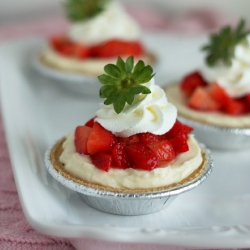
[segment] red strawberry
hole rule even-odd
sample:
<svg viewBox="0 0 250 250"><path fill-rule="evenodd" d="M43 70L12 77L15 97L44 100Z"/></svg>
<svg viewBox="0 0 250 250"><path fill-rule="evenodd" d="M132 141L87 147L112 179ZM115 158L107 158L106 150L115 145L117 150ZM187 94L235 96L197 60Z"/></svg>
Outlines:
<svg viewBox="0 0 250 250"><path fill-rule="evenodd" d="M92 127L93 127L94 123L94 121L95 117L92 118L85 123L85 126Z"/></svg>
<svg viewBox="0 0 250 250"><path fill-rule="evenodd" d="M245 101L248 107L249 112L250 110L250 93L248 93L245 97Z"/></svg>
<svg viewBox="0 0 250 250"><path fill-rule="evenodd" d="M184 134L187 135L194 130L193 129L193 128L185 124L183 124L179 121L177 119L173 127L165 134L165 138L168 139L175 137L180 134Z"/></svg>
<svg viewBox="0 0 250 250"><path fill-rule="evenodd" d="M95 154L94 154L90 156L91 159L93 164L98 168L104 171L108 172L111 167L112 161L112 156L110 154L102 152L100 152Z"/></svg>
<svg viewBox="0 0 250 250"><path fill-rule="evenodd" d="M132 167L132 163L130 158L125 150L125 144L123 143L117 143L113 146L112 151L112 158L114 166L120 169L124 169Z"/></svg>
<svg viewBox="0 0 250 250"><path fill-rule="evenodd" d="M188 96L192 94L194 90L198 87L202 87L207 85L206 81L203 79L199 72L196 71L184 77L182 81L180 86L182 91Z"/></svg>
<svg viewBox="0 0 250 250"><path fill-rule="evenodd" d="M77 126L75 130L75 137L74 141L76 149L76 153L77 152L81 154L88 154L87 149L87 141L90 134L92 130L92 128L85 126Z"/></svg>
<svg viewBox="0 0 250 250"><path fill-rule="evenodd" d="M147 145L157 156L159 161L170 161L174 159L175 157L175 152L173 147L171 143L167 140L161 140L163 141L159 141L151 143Z"/></svg>
<svg viewBox="0 0 250 250"><path fill-rule="evenodd" d="M106 42L102 44L92 47L91 51L92 51L93 56L98 57L104 58L111 57L124 56L128 56L132 55L135 56L139 56L143 54L144 50L142 46L139 42L131 41L132 42L126 41L122 41L117 39L113 39Z"/></svg>
<svg viewBox="0 0 250 250"><path fill-rule="evenodd" d="M174 149L176 154L177 154L188 151L189 149L188 142L187 144L187 139L186 135L182 134L179 135L173 138L169 139L169 141L172 145Z"/></svg>
<svg viewBox="0 0 250 250"><path fill-rule="evenodd" d="M54 36L50 38L49 42L52 47L56 50L57 50L65 44L68 43L68 39L64 36Z"/></svg>
<svg viewBox="0 0 250 250"><path fill-rule="evenodd" d="M247 112L248 109L246 103L242 100L237 100L233 99L235 100L231 100L223 110L225 113L236 116L239 115L241 115Z"/></svg>
<svg viewBox="0 0 250 250"><path fill-rule="evenodd" d="M91 53L89 48L84 46L80 44L74 44L72 54L73 56L79 59L82 59L90 57L90 53Z"/></svg>
<svg viewBox="0 0 250 250"><path fill-rule="evenodd" d="M210 96L205 88L199 87L197 88L196 88L192 95L190 97L188 101L188 106L194 109L200 110L203 111L216 111L220 109L220 104L219 104L215 101Z"/></svg>
<svg viewBox="0 0 250 250"><path fill-rule="evenodd" d="M207 90L209 94L217 103L221 104L222 107L224 107L232 100L230 96L227 94L225 90L216 83L213 83L207 87Z"/></svg>
<svg viewBox="0 0 250 250"><path fill-rule="evenodd" d="M136 134L128 137L118 137L118 141L121 142L125 143L126 145L134 143L139 142L140 138L139 140L139 136L140 135Z"/></svg>
<svg viewBox="0 0 250 250"><path fill-rule="evenodd" d="M155 153L152 151L146 146L139 142L140 143L134 143L126 146L125 148L132 161L134 165L134 168L138 169L149 170L149 171L154 169L155 168L159 167L160 164L158 159Z"/></svg>
<svg viewBox="0 0 250 250"><path fill-rule="evenodd" d="M145 133L140 133L139 135L139 139L142 143L146 145L150 143L155 142L159 140L159 136L157 135L152 134L152 133L147 132Z"/></svg>
<svg viewBox="0 0 250 250"><path fill-rule="evenodd" d="M87 143L87 152L90 154L94 154L98 152L107 152L111 150L116 141L116 137L109 131L102 127L99 123L95 122L93 126L93 128L89 136Z"/></svg>
<svg viewBox="0 0 250 250"><path fill-rule="evenodd" d="M74 48L73 44L72 44L68 42L69 43L66 43L62 45L58 48L57 47L57 52L64 56L71 56L73 52Z"/></svg>

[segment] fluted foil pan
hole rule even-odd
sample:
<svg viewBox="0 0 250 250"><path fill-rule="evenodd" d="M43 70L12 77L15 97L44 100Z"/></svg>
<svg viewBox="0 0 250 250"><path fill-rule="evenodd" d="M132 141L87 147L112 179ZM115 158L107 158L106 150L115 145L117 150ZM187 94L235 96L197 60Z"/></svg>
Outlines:
<svg viewBox="0 0 250 250"><path fill-rule="evenodd" d="M78 183L66 178L55 169L51 163L50 159L50 155L52 148L48 150L45 155L45 163L49 173L59 182L66 187L79 193L84 201L90 206L101 211L113 214L124 215L136 215L147 214L155 212L165 208L180 194L190 190L198 186L208 177L211 172L213 166L213 162L210 151L202 144L200 144L203 152L206 159L206 164L203 170L199 176L188 182L184 184L177 187L172 188L161 191L148 193L132 193L114 192L106 191L98 189L91 188Z"/></svg>
<svg viewBox="0 0 250 250"><path fill-rule="evenodd" d="M182 122L194 128L194 133L196 138L200 141L205 144L210 148L218 149L223 150L237 150L246 148L250 148L250 128L236 128L222 127L211 125L206 124L199 122L180 116L177 118Z"/></svg>

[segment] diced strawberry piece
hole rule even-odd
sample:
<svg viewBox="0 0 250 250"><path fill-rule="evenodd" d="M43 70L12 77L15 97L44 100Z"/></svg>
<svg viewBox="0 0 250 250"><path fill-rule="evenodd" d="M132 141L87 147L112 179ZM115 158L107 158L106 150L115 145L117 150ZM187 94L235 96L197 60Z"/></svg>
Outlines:
<svg viewBox="0 0 250 250"><path fill-rule="evenodd" d="M75 130L75 136L74 143L76 148L76 152L78 152L80 154L88 154L87 149L87 141L92 130L92 128L85 126L77 126Z"/></svg>
<svg viewBox="0 0 250 250"><path fill-rule="evenodd" d="M107 152L111 150L116 141L116 137L111 132L107 130L98 123L96 121L93 126L93 128L89 136L87 143L87 152L90 154L94 154L98 152Z"/></svg>
<svg viewBox="0 0 250 250"><path fill-rule="evenodd" d="M91 51L93 56L96 57L104 58L122 56L128 56L132 55L135 56L139 56L143 54L144 53L144 49L141 43L140 43L136 41L124 41L116 39L114 39L106 42L102 44L92 47Z"/></svg>
<svg viewBox="0 0 250 250"><path fill-rule="evenodd" d="M123 143L117 143L113 146L112 150L112 154L113 166L120 169L124 169L132 167L132 163L130 158L128 154L125 149L125 144Z"/></svg>
<svg viewBox="0 0 250 250"><path fill-rule="evenodd" d="M198 87L202 87L207 85L207 83L206 82L198 71L195 71L184 77L182 81L180 86L182 91L188 96L192 94L194 90Z"/></svg>
<svg viewBox="0 0 250 250"><path fill-rule="evenodd" d="M163 141L158 141L151 143L147 145L157 156L159 161L170 161L174 159L175 157L175 152L173 147L171 143L167 140L161 140Z"/></svg>
<svg viewBox="0 0 250 250"><path fill-rule="evenodd" d="M185 124L183 124L178 120L177 119L173 127L165 134L165 138L168 139L175 137L180 134L184 134L187 135L194 130L193 129L193 128Z"/></svg>
<svg viewBox="0 0 250 250"><path fill-rule="evenodd" d="M233 99L235 100L231 100L223 110L225 113L235 116L245 114L248 110L247 106L245 102L241 100L237 100Z"/></svg>
<svg viewBox="0 0 250 250"><path fill-rule="evenodd" d="M50 38L49 42L52 47L57 50L58 49L69 41L68 40L65 36L54 36Z"/></svg>
<svg viewBox="0 0 250 250"><path fill-rule="evenodd" d="M220 108L220 104L219 104L210 96L205 88L199 87L197 88L196 88L192 95L190 97L188 101L188 106L194 109L202 111L218 111Z"/></svg>
<svg viewBox="0 0 250 250"><path fill-rule="evenodd" d="M85 123L85 126L92 127L93 127L94 123L94 121L95 117L92 118Z"/></svg>
<svg viewBox="0 0 250 250"><path fill-rule="evenodd" d="M70 43L66 43L65 45L64 43L61 47L57 48L58 53L59 53L64 56L71 56L73 52L74 48L74 46Z"/></svg>
<svg viewBox="0 0 250 250"><path fill-rule="evenodd" d="M225 90L216 83L213 83L207 87L207 90L209 94L217 103L221 104L222 107L225 107L232 99L226 92Z"/></svg>
<svg viewBox="0 0 250 250"><path fill-rule="evenodd" d="M152 134L152 133L147 132L145 133L141 133L139 134L139 138L140 142L141 142L146 145L150 143L155 142L159 140L159 136L157 135Z"/></svg>
<svg viewBox="0 0 250 250"><path fill-rule="evenodd" d="M160 164L158 159L155 153L146 146L143 144L139 142L140 143L134 143L126 146L125 148L132 161L134 165L134 168L138 169L149 170L149 171L154 169L155 168L159 167Z"/></svg>
<svg viewBox="0 0 250 250"><path fill-rule="evenodd" d="M101 152L94 154L90 156L91 159L93 164L99 169L103 170L104 171L108 172L111 167L112 161L112 156L110 154L102 152Z"/></svg>
<svg viewBox="0 0 250 250"><path fill-rule="evenodd" d="M118 141L121 142L125 143L127 145L134 143L139 142L140 139L138 134L134 134L136 135L132 135L128 137L118 137Z"/></svg>
<svg viewBox="0 0 250 250"><path fill-rule="evenodd" d="M89 48L84 46L80 44L74 44L73 48L72 55L78 59L84 59L90 57L90 53L91 53Z"/></svg>
<svg viewBox="0 0 250 250"><path fill-rule="evenodd" d="M182 134L179 135L173 138L169 139L169 140L173 147L176 154L182 153L188 151L189 149L188 142L187 144L187 139L186 135Z"/></svg>
<svg viewBox="0 0 250 250"><path fill-rule="evenodd" d="M250 93L245 96L245 101L248 107L249 112L250 110Z"/></svg>

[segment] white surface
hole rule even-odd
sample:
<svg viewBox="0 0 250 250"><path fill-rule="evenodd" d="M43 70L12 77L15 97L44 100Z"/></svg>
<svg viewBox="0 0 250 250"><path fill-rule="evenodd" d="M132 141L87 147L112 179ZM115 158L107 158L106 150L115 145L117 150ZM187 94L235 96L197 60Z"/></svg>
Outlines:
<svg viewBox="0 0 250 250"><path fill-rule="evenodd" d="M234 152L213 152L215 163L213 172L203 184L197 188L180 196L166 209L156 213L142 216L121 216L106 214L93 209L84 204L78 194L65 188L55 181L46 171L43 160L45 151L49 145L73 129L78 124L84 123L88 118L92 117L98 106L99 99L89 99L73 92L67 90L53 81L38 74L33 70L30 64L30 56L41 43L41 38L32 38L7 43L0 48L0 73L2 110L5 123L7 138L16 184L25 215L30 224L37 230L47 234L68 237L89 238L110 241L134 243L132 242L152 243L204 248L219 248L250 247L250 157L249 150ZM150 34L145 37L147 43L159 53L160 63L157 68L156 82L163 84L175 78L180 78L185 72L194 68L202 61L197 50L204 38L172 37L156 34Z"/></svg>

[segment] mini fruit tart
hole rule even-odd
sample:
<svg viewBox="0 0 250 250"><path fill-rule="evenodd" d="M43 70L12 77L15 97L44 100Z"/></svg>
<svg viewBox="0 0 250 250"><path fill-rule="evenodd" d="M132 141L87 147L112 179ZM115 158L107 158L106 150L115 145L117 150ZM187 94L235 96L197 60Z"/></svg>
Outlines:
<svg viewBox="0 0 250 250"><path fill-rule="evenodd" d="M76 127L74 131L59 141L46 152L46 164L50 173L59 181L68 187L82 193L84 200L90 205L100 210L111 213L133 215L154 212L159 210L166 206L171 198L200 184L210 173L212 166L212 161L209 151L199 144L191 133L193 129L177 120L177 111L174 105L169 103L163 89L154 84L154 74L151 66L146 66L141 60L134 65L134 58L130 57L125 61L119 56L115 64L109 64L104 67L105 74L98 76L99 81L103 84L100 90L100 97L105 99L93 118L83 124Z"/></svg>
<svg viewBox="0 0 250 250"><path fill-rule="evenodd" d="M250 146L250 31L245 31L245 23L242 19L234 30L228 26L222 28L218 34L212 34L210 38L210 43L202 48L207 52L205 64L201 69L190 73L183 77L180 84L167 85L165 89L170 101L177 107L179 118L186 123L195 128L194 132L198 138L211 147L222 149L233 149L246 148Z"/></svg>
<svg viewBox="0 0 250 250"><path fill-rule="evenodd" d="M156 59L154 55L146 50L140 39L140 29L137 23L131 18L117 1L107 0L83 0L77 1L71 0L67 0L64 6L68 18L71 22L69 30L66 34L54 36L49 39L49 45L40 55L40 61L45 65L49 67L60 71L93 76L97 76L103 73L103 68L106 64L111 62L115 63L117 56L126 57L131 56L142 59L147 63L153 63Z"/></svg>

